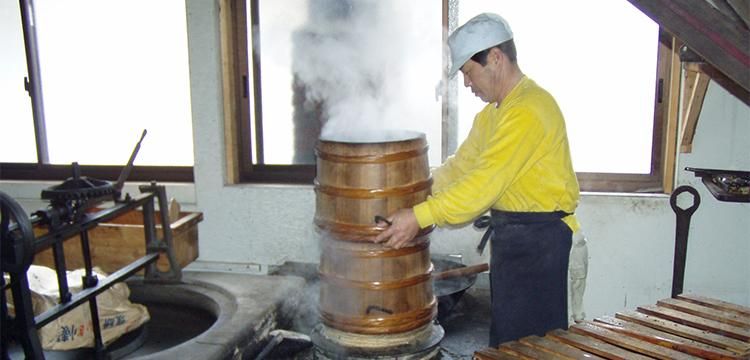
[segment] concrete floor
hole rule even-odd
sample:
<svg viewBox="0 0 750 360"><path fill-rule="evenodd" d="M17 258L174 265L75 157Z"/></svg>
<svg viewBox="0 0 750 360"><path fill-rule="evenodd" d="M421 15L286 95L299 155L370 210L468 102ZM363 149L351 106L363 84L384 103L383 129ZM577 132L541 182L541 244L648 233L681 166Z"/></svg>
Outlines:
<svg viewBox="0 0 750 360"><path fill-rule="evenodd" d="M451 313L441 322L446 334L441 344L441 354L447 359L471 359L474 352L487 347L489 340L490 312L490 289L479 286L475 286L468 290L456 305Z"/></svg>

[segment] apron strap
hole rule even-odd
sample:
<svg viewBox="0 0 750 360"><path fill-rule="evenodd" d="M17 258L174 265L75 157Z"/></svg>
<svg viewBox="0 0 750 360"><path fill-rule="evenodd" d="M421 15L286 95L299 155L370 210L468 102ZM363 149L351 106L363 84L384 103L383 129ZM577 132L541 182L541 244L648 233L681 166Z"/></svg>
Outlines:
<svg viewBox="0 0 750 360"><path fill-rule="evenodd" d="M481 256L487 243L495 231L509 224L526 224L556 221L573 214L561 210L550 212L510 212L491 209L491 215L485 215L478 218L473 223L474 227L481 229L487 228L480 241L476 249Z"/></svg>

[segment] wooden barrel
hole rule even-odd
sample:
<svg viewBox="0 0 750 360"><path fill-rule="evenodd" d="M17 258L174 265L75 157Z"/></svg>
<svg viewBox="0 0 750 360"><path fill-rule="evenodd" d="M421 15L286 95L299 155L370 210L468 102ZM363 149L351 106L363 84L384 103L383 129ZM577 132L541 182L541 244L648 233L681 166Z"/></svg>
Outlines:
<svg viewBox="0 0 750 360"><path fill-rule="evenodd" d="M426 199L430 192L431 182L427 153L427 144L423 133L410 132L402 134L384 133L377 139L368 141L362 138L340 140L320 139L317 146L316 205L315 223L321 235L320 282L319 310L322 322L331 328L358 334L390 334L410 331L430 323L436 314L437 308L432 286L428 235L432 228L421 231L417 236L417 245L396 250L370 241L384 229L376 226L375 215L386 216L401 208L410 207Z"/></svg>

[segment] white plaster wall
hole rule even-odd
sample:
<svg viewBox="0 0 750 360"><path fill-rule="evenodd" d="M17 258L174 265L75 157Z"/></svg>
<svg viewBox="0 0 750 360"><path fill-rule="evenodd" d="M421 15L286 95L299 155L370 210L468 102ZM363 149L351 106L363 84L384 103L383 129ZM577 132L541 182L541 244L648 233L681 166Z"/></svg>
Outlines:
<svg viewBox="0 0 750 360"><path fill-rule="evenodd" d="M315 197L311 186L280 186L224 185L223 139L218 41L218 9L214 3L200 0L187 0L191 67L195 72L191 74L194 122L196 138L196 191L198 203L206 218L201 226L201 260L206 262L257 263L261 268L289 260L316 262L319 256L316 237L312 224ZM578 212L589 240L590 272L585 302L590 316L612 313L621 309L654 302L670 295L675 225L675 219L667 196L647 195L636 196L584 194ZM686 275L685 290L747 305L750 301L750 275L750 205L716 202L693 174L679 170L678 183L695 185L704 200L692 221ZM680 166L750 169L750 109L712 83L708 93L694 144L693 153L680 159ZM482 234L470 227L436 230L431 237L433 253L463 253L466 264L487 261L487 255L480 257L473 250Z"/></svg>
<svg viewBox="0 0 750 360"><path fill-rule="evenodd" d="M692 154L681 154L678 178L680 184L688 184L698 189L701 195L701 205L693 216L688 249L687 267L685 277L685 290L708 294L716 294L731 302L748 305L750 301L750 204L717 201L693 173L684 171L685 167L750 170L750 108L731 95L715 83L711 81L703 106L696 131Z"/></svg>
<svg viewBox="0 0 750 360"><path fill-rule="evenodd" d="M290 261L317 262L319 255L317 238L312 223L315 207L315 198L312 186L226 185L225 173L218 9L217 1L187 0L195 161L195 186L168 184L168 194L176 198L188 209L196 209L204 212L204 221L199 224L200 258L193 266L219 270L265 272L268 266ZM685 166L745 170L750 169L750 109L712 82L704 104L691 154L680 154L678 184L691 184L700 192L702 202L691 223L685 286L685 291L714 297L750 307L750 205L716 201L692 173L682 170ZM589 318L655 302L670 295L675 232L675 216L665 195L583 194L578 212L589 241L589 276L584 302ZM488 261L487 255L479 258L474 249L482 234L470 227L453 229L438 229L431 236L433 253L463 254L466 264ZM21 183L0 181L0 190L18 199L30 212L44 205L37 200L40 191L52 183ZM130 192L137 192L133 184L128 184Z"/></svg>

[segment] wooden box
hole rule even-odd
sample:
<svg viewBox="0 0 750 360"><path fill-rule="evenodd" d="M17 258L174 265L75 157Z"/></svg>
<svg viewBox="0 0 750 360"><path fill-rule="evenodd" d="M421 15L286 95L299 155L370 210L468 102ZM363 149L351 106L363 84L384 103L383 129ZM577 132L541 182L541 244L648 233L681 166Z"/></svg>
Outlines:
<svg viewBox="0 0 750 360"><path fill-rule="evenodd" d="M114 272L146 254L146 247L142 212L138 210L133 210L117 217L106 223L102 223L88 231L90 248L93 266L98 267L108 274ZM202 212L176 212L170 225L172 232L174 251L179 268L182 269L198 257L198 230L197 225L203 218ZM76 236L64 241L64 250L67 270L72 270L84 267L80 238ZM52 247L34 255L34 264L55 268ZM157 261L157 266L162 272L169 269L168 258L164 252ZM155 211L156 233L158 238L163 238L159 211ZM37 236L46 233L46 229L35 229ZM138 274L144 274L142 269Z"/></svg>

